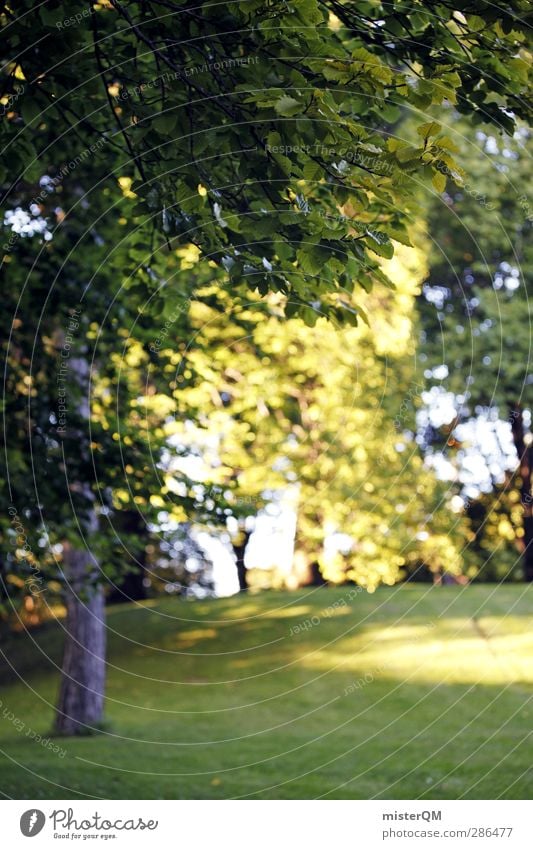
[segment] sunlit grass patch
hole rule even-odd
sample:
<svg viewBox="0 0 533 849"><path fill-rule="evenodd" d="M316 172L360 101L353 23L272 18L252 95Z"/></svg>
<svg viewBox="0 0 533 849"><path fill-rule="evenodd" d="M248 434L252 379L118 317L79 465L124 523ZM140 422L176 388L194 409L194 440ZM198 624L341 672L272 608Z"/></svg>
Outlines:
<svg viewBox="0 0 533 849"><path fill-rule="evenodd" d="M57 692L62 641L59 624L4 640L6 654L23 679L11 673L0 697L0 744L3 751L2 790L15 798L59 798L95 796L106 798L284 798L453 797L491 798L509 793L511 798L529 798L533 789L528 743L532 720L533 646L532 591L522 586L437 587L408 585L359 595L343 606L343 588L293 593L272 592L197 603L166 599L150 605L126 605L109 609L109 657L106 713L109 724L97 737L61 741L66 754L62 758L34 738L49 734Z"/></svg>

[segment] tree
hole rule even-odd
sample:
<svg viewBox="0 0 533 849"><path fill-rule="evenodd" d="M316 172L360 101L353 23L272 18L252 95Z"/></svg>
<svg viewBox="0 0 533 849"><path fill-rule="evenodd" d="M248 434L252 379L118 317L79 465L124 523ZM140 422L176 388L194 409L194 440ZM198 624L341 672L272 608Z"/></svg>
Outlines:
<svg viewBox="0 0 533 849"><path fill-rule="evenodd" d="M527 114L522 95L527 91L526 24L520 19L526 3L516 0L506 9L491 10L481 1L459 12L442 3L430 11L418 6L406 11L404 3L344 5L309 1L289 8L284 2L265 3L261 0L184 10L180 4L149 2L123 4L114 0L92 8L90 16L82 4L45 3L34 16L29 3L3 13L13 46L46 40L47 50L25 51L18 64L8 58L4 95L11 112L6 131L7 167L22 175L36 152L42 155L50 124L63 130L61 145L77 148L76 134L106 146L96 154L107 159L116 145L129 162L134 191L143 198L142 211L170 240L194 242L205 256L227 268L233 282L242 280L253 289L290 293L292 308L312 321L311 304L320 299L323 312L342 315L356 280L361 287L381 278L374 255L392 255L391 237L401 238L412 189L406 176L418 173L439 180L438 168L450 164L451 154L428 126L415 146L387 136L386 123L396 121L401 105L423 110L447 100L509 128L514 124L508 113ZM25 127L24 144L16 150L12 143ZM350 199L350 220L337 212ZM55 56L52 69L46 57Z"/></svg>
<svg viewBox="0 0 533 849"><path fill-rule="evenodd" d="M527 284L533 261L530 242L531 216L522 189L527 183L530 162L525 150L530 134L521 126L513 136L496 137L488 126L481 126L474 136L463 122L455 127L454 137L465 172L463 187L454 188L448 181L445 193L432 199L428 224L434 246L430 258L430 274L420 306L423 334L422 351L427 360L426 372L430 386L455 393L455 406L449 417L446 436L448 451L462 460L469 437L464 424L482 416L490 422L497 447L488 450L485 462L494 491L495 504L501 501L500 484L513 488L514 480L505 476L508 469L517 467L516 478L523 510L522 527L517 530L523 545L524 578L533 581L533 500L531 487L533 451L530 428L531 392L531 309ZM510 466L506 447L498 445L505 433L504 422L508 423L516 456ZM437 433L432 441L440 441Z"/></svg>
<svg viewBox="0 0 533 849"><path fill-rule="evenodd" d="M296 318L280 325L275 297L253 301L230 312L229 293L212 285L199 293L190 315L195 331L180 355L179 372L189 375L189 387L178 392L191 395L200 412L194 422L181 418L175 423L175 439L204 461L197 469L202 500L216 486L224 495L226 512L238 515L246 504L252 516L261 505L280 501L283 491L297 491L297 548L304 554L310 573L317 562L328 580L341 582L349 578L373 590L380 583L392 583L424 564L434 571L460 572L463 563L459 551L466 526L449 512L447 487L438 483L433 473L424 466L414 439L414 418L422 386L418 382L412 347L415 293L425 271L422 252L400 247L394 261L386 264L396 289L368 294L365 303L372 327L335 327L321 317L312 329ZM243 560L248 536L243 522L234 546L241 590L248 588ZM330 547L336 535L340 548L336 551ZM172 355L171 340L165 355Z"/></svg>
<svg viewBox="0 0 533 849"><path fill-rule="evenodd" d="M247 570L245 563L245 555L248 543L251 537L252 531L244 527L239 529L237 535L232 541L232 545L236 560L237 572L240 592L244 592L248 590Z"/></svg>
<svg viewBox="0 0 533 849"><path fill-rule="evenodd" d="M83 188L95 179L94 165L89 169L80 163L78 172L58 181L54 170L42 176L39 184L22 185L17 193L15 212L23 220L29 208L29 223L23 232L6 227L11 243L4 259L11 281L2 318L6 375L5 395L9 428L5 431L7 470L4 496L20 526L9 529L27 540L26 550L17 547L9 562L9 573L22 576L27 593L43 598L47 581L62 582L67 602L66 645L61 693L56 725L58 731L70 733L98 723L103 705L104 658L103 585L128 569L126 547L131 538L124 532L118 545L114 518L135 500L139 510L139 474L142 478L144 520L152 513L148 494L159 485L151 457L158 454L157 429L159 416L145 412L146 429L137 406L143 385L142 363L149 359L137 346L137 360L127 341L128 327L139 316L134 300L124 303L110 316L108 312L121 281L113 262L108 260L109 245L122 236L116 209L104 219L109 195L84 195ZM123 196L115 180L115 198ZM86 277L90 268L99 282ZM47 553L44 558L37 553L45 546ZM128 363L138 367L127 371Z"/></svg>
<svg viewBox="0 0 533 849"><path fill-rule="evenodd" d="M204 3L193 9L169 2L97 3L89 11L81 2L32 4L24 0L15 9L3 6L0 20L8 35L3 46L2 102L7 119L2 128L4 155L2 220L8 261L25 253L23 263L7 262L14 306L22 290L29 306L54 310L33 326L16 312L15 335L5 348L10 410L16 420L5 450L10 484L5 507L22 502L19 516L36 516L55 529L73 573L83 572L79 597L70 604L68 632L82 637L80 595L100 599L93 571L111 552L108 534L93 534L108 522L107 513L94 514L102 493L115 505L159 503L149 484L160 475L158 465L145 462L150 454L135 395L150 345L133 355L131 391L127 391L113 352L119 330L127 333L139 314L163 317L183 302L183 293L165 281L167 252L193 242L205 260L223 270L235 298L247 290L281 293L287 300L285 312L314 322L316 303L325 315L354 323L361 313L353 288L386 282L376 257L393 255L392 239L407 241L405 222L412 193L410 175L440 181L439 168L451 161L445 142L426 126L415 146L387 137L387 127L403 104L421 109L460 97L460 108L511 125L506 108L523 115L524 71L522 1L494 13L481 2L458 14L438 3L438 18L418 7L407 13L403 4L361 4L357 11L346 5L309 2L294 7L257 0L214 7ZM50 405L62 350L60 308L75 309L82 293L86 307L72 361L66 445L48 434L62 419L51 420ZM70 680L69 717L58 724L69 733L98 723L102 708L103 648L83 681ZM17 239L12 227L18 215L29 219L41 242L37 266L28 256L30 240ZM94 373L118 389L118 413L112 412L104 386L97 413L88 401ZM32 471L23 447L40 448L38 493L28 505ZM111 302L117 319L110 333L98 334ZM81 669L92 649L80 638L75 666ZM134 490L119 485L126 467L134 468ZM57 275L66 287L59 302L49 291ZM92 639L102 648L103 623L98 613ZM109 221L125 231L113 250ZM138 200L124 225L118 208ZM96 333L100 360L94 368L90 356ZM112 426L125 417L130 428L126 436ZM91 536L90 552L80 546L78 536ZM68 458L68 482L64 481L63 451ZM165 408L162 402L148 414L155 417ZM97 282L86 288L87 269ZM29 280L21 280L21 268L30 270ZM97 706L90 692L93 683L98 691ZM184 513L191 500L184 496L180 507ZM54 188L42 198L43 183ZM350 201L350 216L339 211ZM126 447L135 462L124 462Z"/></svg>

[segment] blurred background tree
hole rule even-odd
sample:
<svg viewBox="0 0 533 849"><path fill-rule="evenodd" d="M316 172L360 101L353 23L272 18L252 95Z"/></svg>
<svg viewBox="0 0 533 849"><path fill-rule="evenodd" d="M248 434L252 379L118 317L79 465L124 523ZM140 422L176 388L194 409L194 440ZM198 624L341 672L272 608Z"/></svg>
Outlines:
<svg viewBox="0 0 533 849"><path fill-rule="evenodd" d="M457 480L467 503L480 496L479 508L491 525L491 511L507 514L507 522L495 522L502 529L497 548L509 553L497 558L500 564L499 577L517 570L517 547L521 550L523 575L527 581L533 580L533 531L531 477L533 470L533 446L531 423L533 372L531 361L531 295L528 282L532 272L531 215L530 199L524 193L529 186L530 156L527 152L531 134L520 124L512 136L498 137L491 128L481 124L475 133L450 110L442 116L443 123L453 126L452 135L465 175L462 187L456 187L447 179L444 191L430 199L428 229L431 239L429 257L430 274L418 303L421 320L421 353L424 359L429 404L435 411L424 416L423 439L429 456L437 463L443 454L452 465L446 473ZM486 577L495 577L494 567L487 564ZM522 519L517 510L517 500L522 506ZM472 504L468 511L480 512Z"/></svg>
<svg viewBox="0 0 533 849"><path fill-rule="evenodd" d="M420 568L457 573L463 568L460 550L466 535L466 524L449 511L447 488L423 462L415 437L415 412L421 401L422 384L418 382L414 344L415 298L426 271L422 252L398 245L394 260L383 263L396 288L369 294L366 301L370 326L338 327L320 317L311 329L298 318L280 324L276 299L256 300L232 310L228 293L212 284L201 291L191 310L191 321L196 327L190 342L182 347L176 394L199 413L194 421L178 415L173 428L173 443L190 451L174 466L184 472L195 456L201 502L211 501L215 523L221 504L209 497L216 487L226 500L226 516L252 516L267 504L286 502L287 517L294 512L297 574L286 575L288 584L311 580L312 564L318 564L324 578L338 583L349 579L373 590L380 582L391 584ZM253 525L241 525L236 551L240 570ZM172 358L174 348L170 339L162 354ZM247 586L239 575L241 590Z"/></svg>

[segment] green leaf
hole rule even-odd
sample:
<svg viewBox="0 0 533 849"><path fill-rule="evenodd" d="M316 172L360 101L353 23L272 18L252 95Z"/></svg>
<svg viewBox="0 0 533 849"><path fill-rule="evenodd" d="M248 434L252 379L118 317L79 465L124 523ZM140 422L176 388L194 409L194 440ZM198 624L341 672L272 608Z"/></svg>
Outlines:
<svg viewBox="0 0 533 849"><path fill-rule="evenodd" d="M323 177L324 173L322 168L319 163L318 163L313 160L308 160L305 164L303 168L303 176L305 180L312 181L316 181Z"/></svg>
<svg viewBox="0 0 533 849"><path fill-rule="evenodd" d="M442 136L436 140L435 144L440 148L447 150L453 153L458 153L459 149L456 143L447 136Z"/></svg>
<svg viewBox="0 0 533 849"><path fill-rule="evenodd" d="M275 111L280 115L284 117L291 117L298 113L301 109L301 105L299 101L292 97L284 94L282 97L278 99L274 105Z"/></svg>
<svg viewBox="0 0 533 849"><path fill-rule="evenodd" d="M394 247L389 238L388 235L382 232L373 230L366 230L366 234L370 237L372 241L370 244L367 242L369 248L382 257L389 259L394 255Z"/></svg>
<svg viewBox="0 0 533 849"><path fill-rule="evenodd" d="M171 132L175 127L177 122L178 116L175 112L166 112L163 114L159 115L154 119L153 124L154 129L160 134L165 135Z"/></svg>
<svg viewBox="0 0 533 849"><path fill-rule="evenodd" d="M370 328L370 321L368 315L364 309L359 305L357 305L356 310L357 310L357 314L361 317L365 324Z"/></svg>
<svg viewBox="0 0 533 849"><path fill-rule="evenodd" d="M436 122L432 121L423 124L417 127L417 133L425 139L429 138L429 137L438 135L441 130L441 125Z"/></svg>
<svg viewBox="0 0 533 849"><path fill-rule="evenodd" d="M441 193L445 190L446 186L446 181L447 183L446 177L443 173L436 171L432 177L432 183L437 192Z"/></svg>
<svg viewBox="0 0 533 849"><path fill-rule="evenodd" d="M404 228L398 227L394 228L390 226L389 231L390 238L408 247L413 247L413 246L408 234Z"/></svg>
<svg viewBox="0 0 533 849"><path fill-rule="evenodd" d="M20 110L23 118L26 124L30 124L34 120L42 115L42 110L38 102L32 97L27 97L22 101L21 110Z"/></svg>
<svg viewBox="0 0 533 849"><path fill-rule="evenodd" d="M411 146L407 146L405 147L401 147L395 151L397 159L401 162L407 162L415 159L419 157L422 151L418 149Z"/></svg>

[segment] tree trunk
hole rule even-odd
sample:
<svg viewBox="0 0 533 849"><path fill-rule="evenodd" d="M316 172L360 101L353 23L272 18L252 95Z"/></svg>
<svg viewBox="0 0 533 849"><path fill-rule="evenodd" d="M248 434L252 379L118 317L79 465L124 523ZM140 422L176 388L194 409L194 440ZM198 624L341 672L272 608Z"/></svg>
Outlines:
<svg viewBox="0 0 533 849"><path fill-rule="evenodd" d="M243 530L240 534L238 542L234 542L232 543L236 561L237 572L240 592L246 592L248 589L247 569L244 561L247 544L251 536L251 531Z"/></svg>
<svg viewBox="0 0 533 849"><path fill-rule="evenodd" d="M526 582L533 582L533 501L531 479L533 460L533 447L531 443L526 445L524 435L523 414L521 406L517 404L511 407L510 418L513 438L517 453L519 464L519 474L521 501L523 510L524 549L523 553L524 577Z"/></svg>
<svg viewBox="0 0 533 849"><path fill-rule="evenodd" d="M78 520L84 531L81 548L74 548L69 541L64 543L63 571L66 579L66 599L67 613L61 683L54 727L57 733L66 735L85 734L97 729L103 718L105 677L105 651L106 643L104 590L97 562L88 547L98 531L98 517L94 507L95 498L89 480L68 479L69 492L84 498L84 511L79 511ZM82 422L90 422L90 365L85 356L64 358L80 391L77 401L77 413ZM58 433L77 441L82 454L88 451L89 430L78 423L73 426L62 425ZM63 350L66 341L63 334Z"/></svg>
<svg viewBox="0 0 533 849"><path fill-rule="evenodd" d="M66 735L86 734L100 726L103 717L105 674L105 648L106 638L105 621L104 590L101 584L91 583L91 578L94 574L94 560L89 552L72 548L65 544L65 571L69 584L67 591L67 613L65 642L60 691L55 723L55 732Z"/></svg>
<svg viewBox="0 0 533 849"><path fill-rule="evenodd" d="M323 576L321 571L319 562L315 560L309 565L310 576L310 580L309 585L315 587L322 586L326 586L328 583Z"/></svg>

